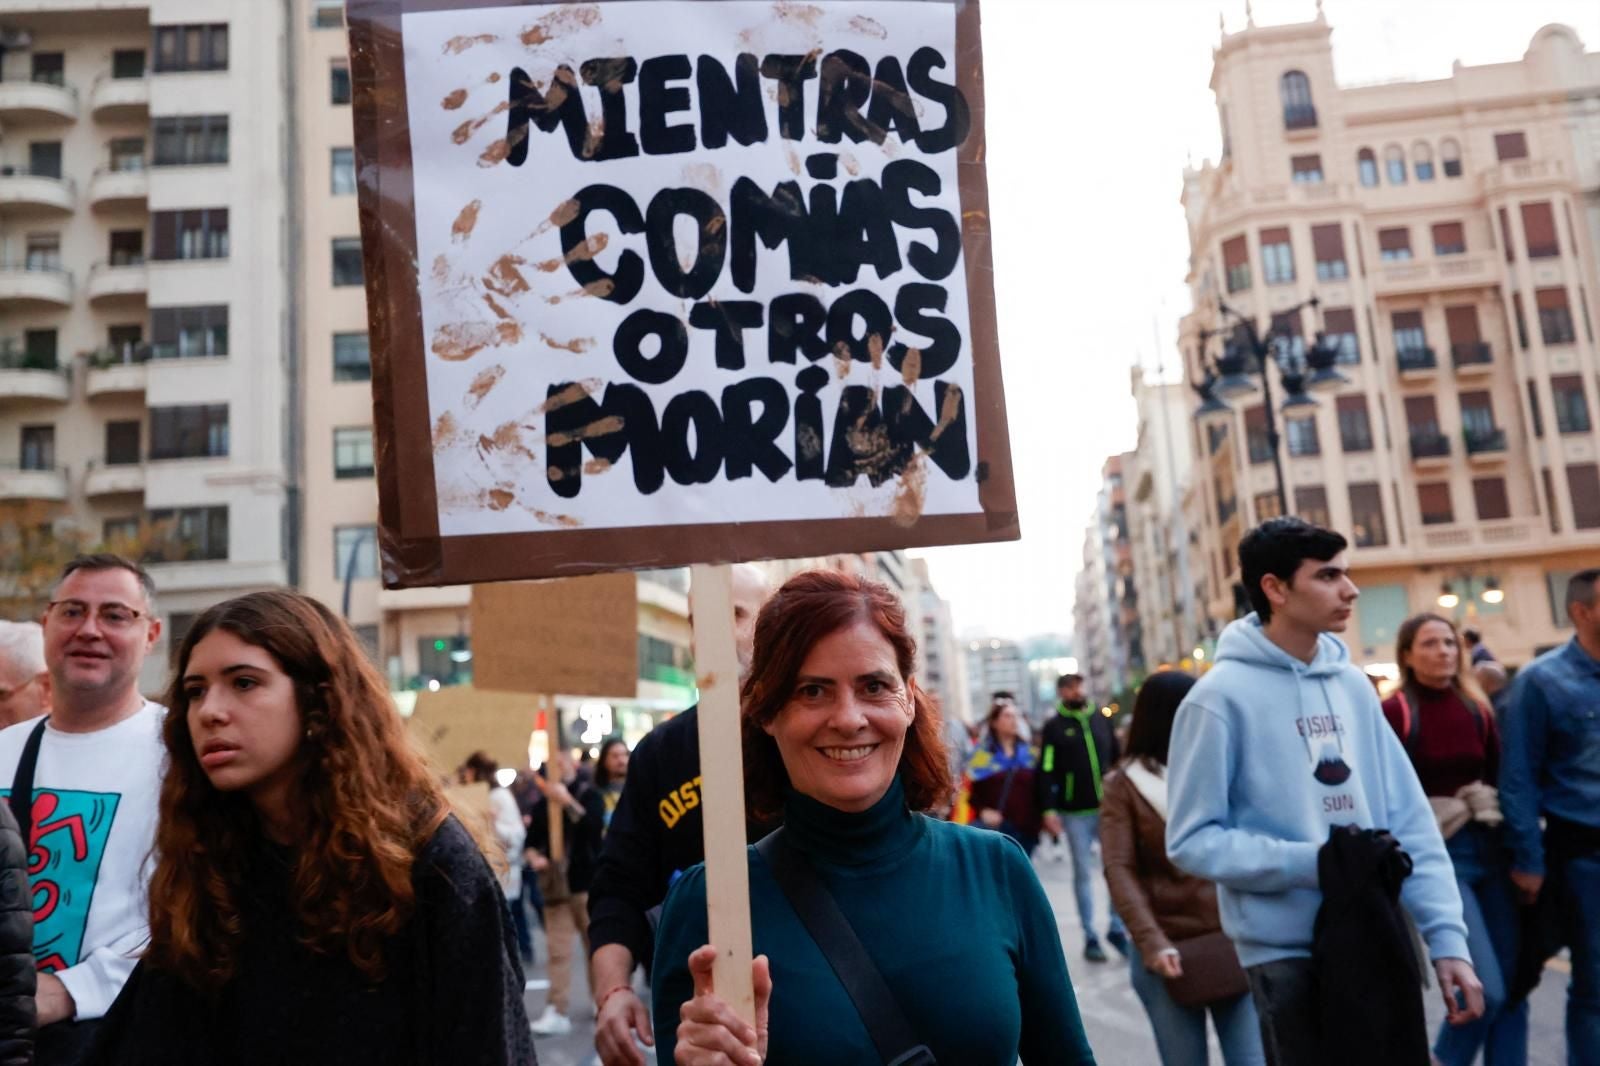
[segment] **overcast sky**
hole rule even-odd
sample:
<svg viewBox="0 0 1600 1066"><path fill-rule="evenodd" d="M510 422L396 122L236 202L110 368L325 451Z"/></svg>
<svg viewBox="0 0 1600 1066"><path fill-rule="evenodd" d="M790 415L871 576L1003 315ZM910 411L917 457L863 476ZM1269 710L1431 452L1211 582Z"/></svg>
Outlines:
<svg viewBox="0 0 1600 1066"><path fill-rule="evenodd" d="M983 0L989 175L1000 342L1024 537L1012 544L925 550L936 589L952 603L957 631L1014 637L1071 629L1072 584L1104 457L1134 446L1136 426L1128 373L1137 360L1154 368L1159 330L1163 366L1174 374L1176 322L1189 307L1184 277L1189 247L1179 198L1184 164L1218 156L1219 136L1210 82L1211 51L1218 40L1218 5L1196 0ZM1577 0L1326 0L1337 77L1342 85L1449 77L1454 59L1470 65L1518 60L1540 26L1559 21L1575 27L1587 50L1600 49L1600 1ZM1254 0L1257 26L1312 19L1315 0ZM1221 6L1230 33L1245 25L1243 0Z"/></svg>

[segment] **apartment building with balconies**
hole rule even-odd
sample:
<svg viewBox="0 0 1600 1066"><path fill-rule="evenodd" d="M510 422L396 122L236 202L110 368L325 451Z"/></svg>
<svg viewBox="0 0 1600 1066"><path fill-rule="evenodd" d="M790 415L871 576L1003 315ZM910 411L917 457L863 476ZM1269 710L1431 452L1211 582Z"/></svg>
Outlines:
<svg viewBox="0 0 1600 1066"><path fill-rule="evenodd" d="M1339 356L1323 392L1273 396L1282 449L1284 496L1291 511L1350 535L1355 578L1364 590L1347 641L1360 662L1392 661L1395 629L1407 614L1439 608L1476 622L1497 654L1516 664L1569 635L1558 597L1566 576L1600 558L1600 354L1594 335L1595 300L1600 299L1600 58L1563 25L1541 29L1519 61L1455 69L1449 79L1347 88L1336 83L1329 27L1319 10L1315 21L1225 34L1215 49L1212 82L1222 128L1222 157L1184 174L1193 305L1180 330L1186 377L1196 385L1244 368L1242 350L1226 348L1219 300L1274 334L1274 358L1296 371L1318 332ZM1198 558L1214 619L1234 616L1238 542L1244 531L1280 510L1264 392L1235 396L1194 426L1194 513L1204 516ZM1314 295L1319 305L1293 310Z"/></svg>
<svg viewBox="0 0 1600 1066"><path fill-rule="evenodd" d="M282 7L246 0L6 0L0 11L0 343L0 505L25 506L93 542L138 543L151 560L170 645L197 612L228 594L288 580L290 547L285 518L290 473L285 449L288 290L285 280L286 61L282 47L233 48L233 44L283 40ZM160 686L165 663L156 656L144 680L147 690Z"/></svg>

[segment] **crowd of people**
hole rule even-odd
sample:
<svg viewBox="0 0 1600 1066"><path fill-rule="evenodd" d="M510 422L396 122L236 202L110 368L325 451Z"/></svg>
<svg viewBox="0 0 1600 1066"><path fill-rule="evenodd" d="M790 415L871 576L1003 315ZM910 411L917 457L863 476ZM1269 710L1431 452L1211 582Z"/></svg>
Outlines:
<svg viewBox="0 0 1600 1066"><path fill-rule="evenodd" d="M1208 1017L1228 1063L1398 1062L1510 1066L1528 1061L1528 995L1553 953L1571 950L1565 1037L1573 1066L1600 1064L1600 569L1575 574L1565 594L1574 639L1509 675L1479 638L1438 613L1412 617L1398 631L1399 682L1384 700L1339 640L1357 596L1341 535L1284 517L1252 530L1238 550L1253 613L1228 625L1202 678L1165 670L1144 682L1123 736L1085 697L1082 677L1061 677L1056 708L1032 734L1013 698L996 697L970 752L953 754L947 725L915 676L916 651L898 598L870 580L826 570L796 574L774 593L755 567L734 568L757 1009L752 1026L717 995L707 931L696 709L663 723L634 748L612 739L580 767L562 752L505 787L494 761L478 752L457 771L471 809L418 753L380 676L347 624L313 599L285 590L250 593L207 609L178 642L162 702L140 695L139 671L161 636L154 587L139 565L113 555L80 556L61 575L39 625L0 625L0 782L0 1063L535 1063L533 1038L572 1030L571 974L582 951L596 1010L596 1050L604 1066L644 1066L646 1048L685 1066L772 1063L1093 1063L1057 925L1031 858L1044 837L1070 852L1087 962L1123 955L1165 1066L1206 1062ZM530 1022L523 1002L532 908L546 935L551 985L544 1013ZM1093 909L1097 844L1112 905L1103 937ZM1423 985L1435 985L1447 1019L1430 1042L1424 1020Z"/></svg>

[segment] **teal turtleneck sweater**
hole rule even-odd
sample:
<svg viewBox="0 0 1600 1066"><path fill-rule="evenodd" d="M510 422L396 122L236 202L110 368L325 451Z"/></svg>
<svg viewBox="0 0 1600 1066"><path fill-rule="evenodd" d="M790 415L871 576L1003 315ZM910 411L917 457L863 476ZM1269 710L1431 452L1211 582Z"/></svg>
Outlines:
<svg viewBox="0 0 1600 1066"><path fill-rule="evenodd" d="M812 863L880 969L917 1034L945 1066L1015 1066L1019 1056L1027 1066L1075 1066L1094 1062L1083 1031L1051 907L1021 846L1001 833L944 823L909 811L898 777L884 798L864 813L844 813L791 790L785 808L785 831ZM880 1062L856 1009L754 847L748 853L754 950L769 957L774 982L769 1017L768 1066L866 1066ZM680 1009L693 993L686 956L708 941L704 868L697 865L680 878L667 897L657 935L654 1010L659 1062L673 1063Z"/></svg>

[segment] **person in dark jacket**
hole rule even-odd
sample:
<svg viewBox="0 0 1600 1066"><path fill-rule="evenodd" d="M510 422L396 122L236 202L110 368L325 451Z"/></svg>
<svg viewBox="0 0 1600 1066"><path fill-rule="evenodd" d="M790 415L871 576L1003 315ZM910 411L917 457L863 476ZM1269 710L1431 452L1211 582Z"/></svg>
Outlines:
<svg viewBox="0 0 1600 1066"><path fill-rule="evenodd" d="M27 856L16 820L7 804L0 802L0 1066L32 1066L34 1059L34 1037L36 1026L36 967L32 952L33 914L27 869Z"/></svg>
<svg viewBox="0 0 1600 1066"><path fill-rule="evenodd" d="M769 1066L876 1066L911 1050L914 1041L949 1066L1090 1065L1095 1061L1084 1035L1053 912L1030 862L1017 844L1003 835L931 818L951 789L939 709L911 675L917 652L899 598L885 585L835 571L809 571L793 576L760 612L752 669L741 690L741 721L748 815L765 821L782 810L783 825L773 843L748 849L755 1026L738 1021L710 984L716 949L708 945L705 868L694 867L673 886L661 915L653 992L660 1062L682 1065L764 1061ZM889 1018L864 1019L788 893L798 882L775 871L809 867L886 985L886 999L903 1013L903 1032L875 1040L868 1027Z"/></svg>
<svg viewBox="0 0 1600 1066"><path fill-rule="evenodd" d="M570 990L574 941L582 946L584 960L589 960L589 934L588 895L604 832L604 800L598 788L584 782L573 770L566 752L557 752L551 759L562 779L547 783L543 777L535 777L545 795L532 808L525 841L530 863L539 878L545 908L550 984L549 996L544 1014L532 1023L532 1031L539 1036L565 1035L571 1031ZM556 802L563 814L562 860L556 863L551 856L549 805Z"/></svg>
<svg viewBox="0 0 1600 1066"><path fill-rule="evenodd" d="M985 722L985 738L967 760L964 774L968 784L971 813L975 823L1000 831L1018 841L1031 857L1037 845L1041 820L1035 784L1036 762L1033 753L1021 735L1022 721L1014 702L1008 699L996 699Z"/></svg>
<svg viewBox="0 0 1600 1066"><path fill-rule="evenodd" d="M1057 711L1044 725L1041 733L1040 766L1036 779L1045 829L1057 837L1066 834L1073 860L1075 897L1085 939L1084 957L1090 961L1103 962L1107 958L1094 925L1092 850L1099 834L1099 813L1105 771L1115 764L1120 754L1111 719L1101 714L1085 699L1082 675L1066 673L1057 680ZM1128 940L1121 920L1113 907L1106 938L1121 954L1128 955Z"/></svg>
<svg viewBox="0 0 1600 1066"><path fill-rule="evenodd" d="M1103 794L1101 832L1106 879L1115 911L1124 916L1134 946L1130 958L1130 980L1150 1020L1164 1066L1186 1066L1207 1061L1206 1017L1209 1012L1227 1066L1261 1066L1265 1062L1257 1014L1248 990L1195 1008L1175 1001L1166 983L1184 976L1185 960L1178 944L1222 933L1215 885L1176 869L1166 855L1165 834L1168 806L1166 769L1172 726L1178 707L1196 679L1182 671L1161 671L1148 678L1138 691L1124 758L1107 778Z"/></svg>
<svg viewBox="0 0 1600 1066"><path fill-rule="evenodd" d="M227 600L199 615L178 649L163 732L167 758L149 897L150 937L146 951L108 1014L89 1059L91 1066L265 1066L291 1062L308 1066L430 1066L457 1062L485 1066L534 1066L536 1059L523 1003L524 981L505 897L477 842L452 814L440 786L397 715L386 684L347 623L310 596L275 589Z"/></svg>
<svg viewBox="0 0 1600 1066"><path fill-rule="evenodd" d="M649 1046L654 1041L649 1011L632 987L635 966L651 969L654 942L653 921L673 881L704 858L697 709L693 707L656 727L640 741L630 757L626 783L610 822L589 894L589 930L596 1009L596 1049L604 1066L645 1066L636 1039ZM735 638L742 672L749 664L756 615L771 589L763 572L751 564L732 567ZM762 827L749 826L750 841L760 839Z"/></svg>

